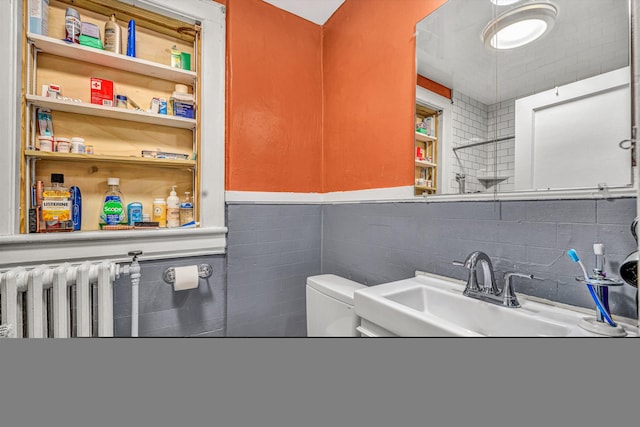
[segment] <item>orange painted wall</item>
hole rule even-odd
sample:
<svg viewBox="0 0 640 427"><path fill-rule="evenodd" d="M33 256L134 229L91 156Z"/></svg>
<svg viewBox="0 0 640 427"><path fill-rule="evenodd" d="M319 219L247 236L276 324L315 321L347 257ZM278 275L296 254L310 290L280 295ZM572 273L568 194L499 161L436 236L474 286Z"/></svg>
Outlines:
<svg viewBox="0 0 640 427"><path fill-rule="evenodd" d="M413 185L413 121L416 79L415 68L415 24L446 0L347 0L323 27L319 26L259 0L221 0L227 7L226 189L233 191L298 192L325 192Z"/></svg>
<svg viewBox="0 0 640 427"><path fill-rule="evenodd" d="M327 192L414 185L413 153L416 76L415 51L415 24L442 4L446 0L347 0L324 26L323 50L324 115L323 140L323 191Z"/></svg>
<svg viewBox="0 0 640 427"><path fill-rule="evenodd" d="M322 27L286 12L260 0L227 0L227 70L226 189L236 191L292 192L320 192L322 172L322 98L321 49Z"/></svg>

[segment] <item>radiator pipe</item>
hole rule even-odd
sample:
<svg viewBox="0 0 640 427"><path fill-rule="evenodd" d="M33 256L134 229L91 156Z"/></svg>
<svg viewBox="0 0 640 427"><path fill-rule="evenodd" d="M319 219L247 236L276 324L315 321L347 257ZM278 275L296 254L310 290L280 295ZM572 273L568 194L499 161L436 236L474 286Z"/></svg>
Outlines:
<svg viewBox="0 0 640 427"><path fill-rule="evenodd" d="M141 269L137 257L143 253L142 251L132 251L127 254L133 257L130 265L128 269L131 281L131 337L138 337L138 328L139 306L139 285L141 274Z"/></svg>
<svg viewBox="0 0 640 427"><path fill-rule="evenodd" d="M640 110L639 106L640 98L640 57L637 51L640 47L640 1L636 0L630 0L630 53L631 75L631 88L632 134L631 136L633 143L632 145L635 149L634 157L636 166L634 171L635 185L638 186L638 177L640 166L638 166L639 151L637 148L638 133L638 125L640 122ZM640 321L640 303L636 297L637 311L637 317ZM640 197L637 197L636 208L640 212Z"/></svg>

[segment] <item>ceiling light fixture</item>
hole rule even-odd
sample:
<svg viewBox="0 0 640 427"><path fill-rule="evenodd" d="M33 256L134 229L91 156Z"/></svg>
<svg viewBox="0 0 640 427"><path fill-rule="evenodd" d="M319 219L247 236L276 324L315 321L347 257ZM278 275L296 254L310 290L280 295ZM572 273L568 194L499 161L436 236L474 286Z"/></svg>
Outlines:
<svg viewBox="0 0 640 427"><path fill-rule="evenodd" d="M558 13L556 6L550 3L531 3L510 10L500 15L488 23L481 33L481 39L486 47L503 50L519 47L534 41L553 28Z"/></svg>

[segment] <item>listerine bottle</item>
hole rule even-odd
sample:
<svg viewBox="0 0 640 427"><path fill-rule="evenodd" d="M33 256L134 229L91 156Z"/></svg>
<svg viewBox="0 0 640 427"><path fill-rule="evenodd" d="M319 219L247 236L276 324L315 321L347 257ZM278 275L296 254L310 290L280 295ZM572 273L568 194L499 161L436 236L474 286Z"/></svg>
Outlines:
<svg viewBox="0 0 640 427"><path fill-rule="evenodd" d="M64 174L51 173L51 186L44 188L42 199L41 216L42 214L43 228L42 226L40 232L59 231L73 231L72 210L72 203L69 190L64 184Z"/></svg>
<svg viewBox="0 0 640 427"><path fill-rule="evenodd" d="M124 198L119 188L119 178L108 178L108 188L105 194L99 220L101 229L105 225L127 224L126 211L126 206Z"/></svg>

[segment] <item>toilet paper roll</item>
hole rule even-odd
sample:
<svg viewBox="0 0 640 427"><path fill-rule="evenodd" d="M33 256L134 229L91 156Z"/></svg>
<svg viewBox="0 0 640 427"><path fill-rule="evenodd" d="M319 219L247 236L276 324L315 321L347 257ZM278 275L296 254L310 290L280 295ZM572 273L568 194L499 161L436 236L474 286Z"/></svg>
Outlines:
<svg viewBox="0 0 640 427"><path fill-rule="evenodd" d="M175 274L174 287L174 291L184 290L197 288L199 279L198 268L195 264L191 266L175 267L174 270Z"/></svg>

